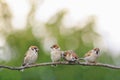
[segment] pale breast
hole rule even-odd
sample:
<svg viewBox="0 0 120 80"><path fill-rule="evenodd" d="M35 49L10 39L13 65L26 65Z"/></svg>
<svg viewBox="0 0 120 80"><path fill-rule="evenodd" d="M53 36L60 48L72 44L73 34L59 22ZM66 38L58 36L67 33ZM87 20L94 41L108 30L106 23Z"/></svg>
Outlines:
<svg viewBox="0 0 120 80"><path fill-rule="evenodd" d="M51 57L52 61L57 61L61 59L61 51L52 51L51 53Z"/></svg>
<svg viewBox="0 0 120 80"><path fill-rule="evenodd" d="M38 54L34 52L28 52L25 57L24 62L25 63L30 64L35 63L36 59L37 61Z"/></svg>

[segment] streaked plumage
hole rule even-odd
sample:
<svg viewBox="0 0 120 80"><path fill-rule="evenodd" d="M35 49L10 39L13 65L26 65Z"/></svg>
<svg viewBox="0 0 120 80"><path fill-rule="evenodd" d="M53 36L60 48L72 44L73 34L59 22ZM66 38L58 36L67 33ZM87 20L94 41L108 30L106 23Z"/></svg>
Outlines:
<svg viewBox="0 0 120 80"><path fill-rule="evenodd" d="M28 50L25 55L24 60L22 66L25 66L35 63L38 57L38 52L39 48L38 50L37 46L30 46ZM23 71L23 70L22 69L22 71Z"/></svg>
<svg viewBox="0 0 120 80"><path fill-rule="evenodd" d="M96 61L99 55L100 49L98 48L94 48L94 49L89 51L85 54L84 59L87 63L96 63Z"/></svg>
<svg viewBox="0 0 120 80"><path fill-rule="evenodd" d="M78 60L78 55L72 50L67 50L69 51L65 51L64 54L64 58L65 60L70 62L74 62Z"/></svg>

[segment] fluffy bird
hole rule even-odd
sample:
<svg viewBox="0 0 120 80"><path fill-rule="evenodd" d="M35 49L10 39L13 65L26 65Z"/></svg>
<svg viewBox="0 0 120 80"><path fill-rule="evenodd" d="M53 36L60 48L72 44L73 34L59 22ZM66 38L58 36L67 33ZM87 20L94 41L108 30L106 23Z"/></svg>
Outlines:
<svg viewBox="0 0 120 80"><path fill-rule="evenodd" d="M38 57L38 50L39 50L37 46L30 46L26 54L25 53L24 61L22 65L22 66L26 66L32 64L34 64L36 61ZM24 69L20 70L23 71L23 70Z"/></svg>
<svg viewBox="0 0 120 80"><path fill-rule="evenodd" d="M64 55L64 59L69 62L75 62L79 60L79 58L77 54L72 50L67 50L69 51L65 51L63 55Z"/></svg>
<svg viewBox="0 0 120 80"><path fill-rule="evenodd" d="M89 51L85 54L84 59L86 63L96 63L96 61L99 55L100 49L99 48L95 48Z"/></svg>
<svg viewBox="0 0 120 80"><path fill-rule="evenodd" d="M59 46L56 44L54 45L53 45L49 48L51 48L51 58L52 62L59 62L61 60L62 56L62 51L61 51ZM52 65L55 66L57 65Z"/></svg>

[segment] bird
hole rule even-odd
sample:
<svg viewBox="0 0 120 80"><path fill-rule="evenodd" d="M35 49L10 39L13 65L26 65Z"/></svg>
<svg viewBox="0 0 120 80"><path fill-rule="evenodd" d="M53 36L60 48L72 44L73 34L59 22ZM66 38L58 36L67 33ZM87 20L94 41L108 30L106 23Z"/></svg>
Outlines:
<svg viewBox="0 0 120 80"><path fill-rule="evenodd" d="M68 61L70 63L78 61L79 59L78 55L72 50L68 50L66 51L65 51L63 55L64 55L64 60Z"/></svg>
<svg viewBox="0 0 120 80"><path fill-rule="evenodd" d="M100 49L99 48L95 48L89 51L84 55L84 59L86 63L96 63L97 58L98 58L100 53Z"/></svg>
<svg viewBox="0 0 120 80"><path fill-rule="evenodd" d="M57 44L52 45L50 48L51 48L51 52L50 55L51 53L51 58L52 62L59 62L60 61L62 57L62 53L63 53L60 49L59 45ZM51 66L58 66L55 64L53 65Z"/></svg>
<svg viewBox="0 0 120 80"><path fill-rule="evenodd" d="M27 66L35 63L38 57L38 52L39 50L37 46L30 46L28 50L25 55L24 60L22 66L23 68L23 66ZM23 71L25 69L20 70Z"/></svg>

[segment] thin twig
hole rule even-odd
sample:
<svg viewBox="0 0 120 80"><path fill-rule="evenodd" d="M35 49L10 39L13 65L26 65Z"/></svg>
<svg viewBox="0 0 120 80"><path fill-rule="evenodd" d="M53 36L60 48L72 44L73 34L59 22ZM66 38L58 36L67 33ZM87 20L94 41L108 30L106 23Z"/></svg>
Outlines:
<svg viewBox="0 0 120 80"><path fill-rule="evenodd" d="M54 64L61 65L76 65L87 66L91 66L104 67L114 69L120 69L120 66L116 66L108 64L98 63L95 64L91 63L93 64L88 63L90 64L83 62L76 63L62 62L53 62L55 63L51 62L45 62L47 63L42 63L34 64L26 66L15 67L9 66L0 65L0 68L3 68L13 70L18 70L30 68L35 67L45 66L49 66Z"/></svg>

